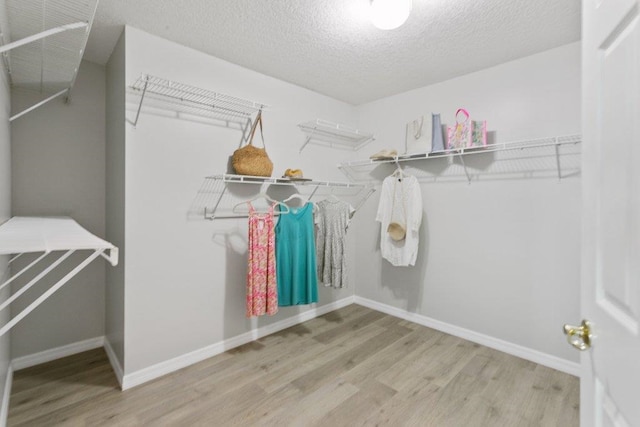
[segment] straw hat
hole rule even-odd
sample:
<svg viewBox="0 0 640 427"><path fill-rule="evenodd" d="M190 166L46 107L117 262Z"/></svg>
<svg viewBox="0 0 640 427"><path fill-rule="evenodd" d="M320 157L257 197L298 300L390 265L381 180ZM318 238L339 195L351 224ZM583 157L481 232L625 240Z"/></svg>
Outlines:
<svg viewBox="0 0 640 427"><path fill-rule="evenodd" d="M392 159L398 156L398 154L397 150L393 149L384 149L370 156L370 159L375 160L387 160Z"/></svg>
<svg viewBox="0 0 640 427"><path fill-rule="evenodd" d="M406 238L406 230L405 226L397 222L392 222L388 225L387 232L391 238L395 241L400 241Z"/></svg>

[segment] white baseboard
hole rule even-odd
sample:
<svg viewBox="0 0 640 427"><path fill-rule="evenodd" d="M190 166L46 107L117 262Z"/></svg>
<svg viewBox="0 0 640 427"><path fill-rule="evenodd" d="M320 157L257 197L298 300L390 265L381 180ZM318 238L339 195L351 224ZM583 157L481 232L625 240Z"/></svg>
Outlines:
<svg viewBox="0 0 640 427"><path fill-rule="evenodd" d="M123 385L124 371L117 356L116 355L111 344L109 340L105 336L104 343L104 348L108 358L121 389L123 389Z"/></svg>
<svg viewBox="0 0 640 427"><path fill-rule="evenodd" d="M0 427L5 427L7 424L10 399L12 385L13 369L12 365L9 364L5 380L4 391L0 408Z"/></svg>
<svg viewBox="0 0 640 427"><path fill-rule="evenodd" d="M125 375L122 379L121 386L125 390L191 365L262 337L279 331L354 303L354 297L351 296L326 305L320 306L267 326L254 329L248 332L225 340L177 357Z"/></svg>
<svg viewBox="0 0 640 427"><path fill-rule="evenodd" d="M581 370L580 364L506 341L499 339L457 326L428 317L420 314L414 313L372 300L356 296L354 296L354 303L400 318L452 335L513 355L568 374L580 377Z"/></svg>
<svg viewBox="0 0 640 427"><path fill-rule="evenodd" d="M104 346L105 340L103 336L101 336L59 347L33 354L16 358L12 360L11 364L14 371L26 368L75 354Z"/></svg>

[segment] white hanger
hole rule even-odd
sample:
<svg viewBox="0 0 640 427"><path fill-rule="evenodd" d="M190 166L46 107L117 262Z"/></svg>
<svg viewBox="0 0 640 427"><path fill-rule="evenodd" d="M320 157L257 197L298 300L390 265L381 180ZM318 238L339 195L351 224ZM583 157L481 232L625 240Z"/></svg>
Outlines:
<svg viewBox="0 0 640 427"><path fill-rule="evenodd" d="M233 213L239 213L237 208L246 206L250 203L260 199L264 199L272 204L276 204L280 206L280 210L274 213L287 213L290 211L288 206L284 203L271 198L268 194L264 193L260 193L251 199L246 200L237 204L233 207ZM246 213L245 211L241 213Z"/></svg>
<svg viewBox="0 0 640 427"><path fill-rule="evenodd" d="M294 193L281 202L286 203L291 201L295 199L299 199L302 203L302 208L307 202L311 204L314 211L316 211L317 207L318 206L307 197L304 196L299 193Z"/></svg>
<svg viewBox="0 0 640 427"><path fill-rule="evenodd" d="M308 203L308 198L305 197L298 193L295 193L283 200L283 203L286 203L295 199L299 199L302 203L304 205L307 201Z"/></svg>
<svg viewBox="0 0 640 427"><path fill-rule="evenodd" d="M396 162L397 166L396 170L393 172L391 176L396 177L397 177L400 179L404 178L404 172L402 168L398 162Z"/></svg>
<svg viewBox="0 0 640 427"><path fill-rule="evenodd" d="M332 191L329 196L325 199L331 201L338 202L342 201L341 199L336 196Z"/></svg>

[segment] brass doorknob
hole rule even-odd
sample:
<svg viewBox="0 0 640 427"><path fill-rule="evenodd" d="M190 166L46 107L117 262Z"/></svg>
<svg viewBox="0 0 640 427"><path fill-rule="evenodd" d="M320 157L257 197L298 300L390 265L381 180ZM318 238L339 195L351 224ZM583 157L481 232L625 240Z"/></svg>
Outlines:
<svg viewBox="0 0 640 427"><path fill-rule="evenodd" d="M591 324L588 320L583 320L580 326L574 326L567 324L564 325L563 330L564 334L567 335L567 341L574 347L582 351L589 349L591 346L592 337Z"/></svg>

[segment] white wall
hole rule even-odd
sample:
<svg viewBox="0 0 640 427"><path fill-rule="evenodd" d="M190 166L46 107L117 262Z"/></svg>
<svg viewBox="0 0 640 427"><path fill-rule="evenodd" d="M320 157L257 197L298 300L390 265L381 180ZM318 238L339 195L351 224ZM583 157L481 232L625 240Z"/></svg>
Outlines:
<svg viewBox="0 0 640 427"><path fill-rule="evenodd" d="M3 66L0 75L0 224L6 222L11 216L11 149L9 117L10 115L10 92L7 74ZM9 396L4 396L5 390L5 383L10 361L10 332L0 338L0 403ZM5 281L9 273L9 269L7 264L8 256L0 256L0 283ZM0 324L5 324L9 319L10 313L5 309L0 315ZM8 288L0 294L0 301L5 301L9 295ZM1 418L7 414L0 414ZM1 424L6 420L0 420ZM2 14L0 11L0 19Z"/></svg>
<svg viewBox="0 0 640 427"><path fill-rule="evenodd" d="M126 125L125 204L126 251L125 256L125 373L130 373L211 345L308 310L309 306L281 308L277 315L251 321L245 318L246 245L246 220L218 220L211 222L188 217L188 211L206 177L227 171L228 156L237 148L241 138L241 132L217 126L164 117L143 112L136 128ZM131 28L126 27L126 80L129 85L143 73L268 104L264 117L268 153L275 164L273 176L281 175L286 168L302 168L306 176L318 179L343 179L335 165L338 160L335 150L310 144L300 156L297 152L305 137L297 127L298 123L318 118L354 124L355 112L352 106L243 68ZM341 290L333 290L322 287L319 292L320 306L353 295L353 287ZM131 104L127 113L129 120L135 117L134 97L128 96Z"/></svg>
<svg viewBox="0 0 640 427"><path fill-rule="evenodd" d="M114 267L109 266L106 271L105 310L105 335L108 345L112 349L120 368L124 368L124 309L125 305L124 292L124 281L126 248L124 242L125 232L124 228L125 208L124 200L125 176L125 56L124 31L111 56L106 68L106 163L106 238L120 249L120 257L118 265Z"/></svg>
<svg viewBox="0 0 640 427"><path fill-rule="evenodd" d="M62 99L53 101L12 122L12 201L13 215L70 216L91 232L101 237L105 237L105 166L104 162L105 142L105 74L104 67L83 61L72 93L71 102L66 105ZM12 335L12 357L24 356L68 344L104 335L104 313L105 261L100 259L95 261L15 326ZM74 255L38 285L12 304L12 313L16 313L38 296L74 264L85 258L87 252ZM14 111L20 111L41 99L40 94L22 90L13 90L12 99Z"/></svg>
<svg viewBox="0 0 640 427"><path fill-rule="evenodd" d="M413 172L429 178L422 186L424 211L418 262L414 268L395 268L379 257L379 225L374 222L377 197L368 203L356 224L356 236L360 249L356 255L357 295L372 300L572 361L578 361L577 353L567 345L561 331L561 324L579 317L580 179L574 176L558 182L557 178L528 178L525 171L555 162L552 149L536 158L523 161L509 160L502 153L479 158L470 170L480 179L468 185L458 167L458 180L442 179L451 169L444 162L414 163L419 168ZM423 113L440 112L444 122L453 123L456 108L465 106L475 118L485 118L500 142L580 133L580 45L576 43L451 80L384 99L358 107L360 127L375 132L376 142L366 148L366 154L392 147L404 151L405 124ZM513 167L525 173L502 176L499 169ZM370 171L377 177L389 169Z"/></svg>

